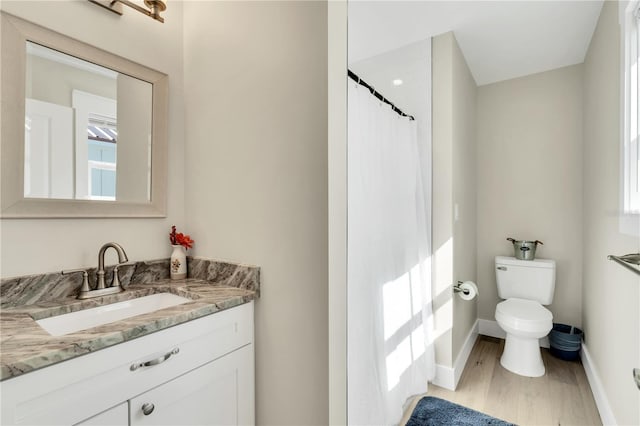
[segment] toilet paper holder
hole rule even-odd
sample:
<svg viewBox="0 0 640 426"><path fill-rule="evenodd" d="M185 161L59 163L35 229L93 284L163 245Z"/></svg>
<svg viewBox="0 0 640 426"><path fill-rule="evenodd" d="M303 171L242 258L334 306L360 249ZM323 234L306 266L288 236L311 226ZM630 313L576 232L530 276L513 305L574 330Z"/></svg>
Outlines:
<svg viewBox="0 0 640 426"><path fill-rule="evenodd" d="M469 290L460 288L460 286L464 283L461 281L457 281L457 285L456 283L453 287L454 292L456 293L461 292L466 295L469 294Z"/></svg>

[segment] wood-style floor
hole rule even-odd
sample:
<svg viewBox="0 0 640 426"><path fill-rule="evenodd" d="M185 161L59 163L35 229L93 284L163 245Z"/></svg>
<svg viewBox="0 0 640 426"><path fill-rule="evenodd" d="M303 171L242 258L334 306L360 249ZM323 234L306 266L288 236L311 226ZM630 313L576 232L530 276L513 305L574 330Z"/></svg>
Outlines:
<svg viewBox="0 0 640 426"><path fill-rule="evenodd" d="M539 378L529 378L514 374L503 368L499 361L504 345L504 340L479 335L455 392L429 384L428 395L438 397L476 410L518 425L551 425L555 426L576 425L602 425L581 361L570 362L561 360L550 355L548 349L541 349L547 373ZM406 412L401 425L405 424L414 408L420 398L416 398Z"/></svg>

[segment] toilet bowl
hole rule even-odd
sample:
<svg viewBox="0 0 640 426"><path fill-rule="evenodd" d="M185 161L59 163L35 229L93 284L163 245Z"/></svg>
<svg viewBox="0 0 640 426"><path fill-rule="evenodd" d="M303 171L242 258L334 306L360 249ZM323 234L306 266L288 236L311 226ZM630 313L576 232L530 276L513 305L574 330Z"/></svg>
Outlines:
<svg viewBox="0 0 640 426"><path fill-rule="evenodd" d="M511 298L498 304L496 308L495 317L498 324L506 333L505 347L500 360L501 365L508 370L520 375L530 377L538 377L546 374L539 347L539 339L547 335L553 327L553 318L552 313L537 302L523 299Z"/></svg>
<svg viewBox="0 0 640 426"><path fill-rule="evenodd" d="M512 372L526 377L538 377L544 375L545 369L539 346L539 339L547 335L553 327L553 314L542 305L552 304L555 285L555 261L546 259L521 260L510 257L497 256L495 260L498 295L504 300L496 305L495 318L498 324L506 333L505 347L500 362L503 367Z"/></svg>

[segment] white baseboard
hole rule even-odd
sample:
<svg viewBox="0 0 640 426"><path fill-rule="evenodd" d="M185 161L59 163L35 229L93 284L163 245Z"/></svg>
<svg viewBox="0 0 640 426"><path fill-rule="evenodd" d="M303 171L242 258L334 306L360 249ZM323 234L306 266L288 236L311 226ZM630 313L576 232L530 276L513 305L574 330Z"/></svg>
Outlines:
<svg viewBox="0 0 640 426"><path fill-rule="evenodd" d="M605 394L604 389L589 353L588 348L583 343L580 355L586 374L591 389L602 421L604 425L617 425L613 412ZM506 334L495 321L478 319L479 333L481 335L504 339ZM549 348L549 344L548 337L540 339L540 347Z"/></svg>
<svg viewBox="0 0 640 426"><path fill-rule="evenodd" d="M478 334L497 338L506 339L506 334L497 323L496 321L482 319L478 319L468 336L463 347L454 364L453 368L440 365L436 365L436 376L432 384L454 391L467 361ZM603 425L618 425L595 367L590 356L588 348L583 342L580 354L583 366L597 406ZM547 337L540 339L540 347L549 348L549 342Z"/></svg>
<svg viewBox="0 0 640 426"><path fill-rule="evenodd" d="M608 400L597 371L590 355L587 347L583 342L580 354L583 366L600 415L603 425L618 425Z"/></svg>
<svg viewBox="0 0 640 426"><path fill-rule="evenodd" d="M479 324L477 319L469 332L461 349L454 363L454 390L455 390L468 360L479 333Z"/></svg>
<svg viewBox="0 0 640 426"><path fill-rule="evenodd" d="M477 320L472 327L454 363L453 367L449 367L437 364L436 365L436 374L432 383L438 386L454 391L456 388L469 357L478 335L479 325L479 320Z"/></svg>
<svg viewBox="0 0 640 426"><path fill-rule="evenodd" d="M452 367L448 367L440 364L436 364L436 373L434 378L431 383L437 386L450 390L455 391L456 384L455 381L455 375L454 371Z"/></svg>
<svg viewBox="0 0 640 426"><path fill-rule="evenodd" d="M491 337L499 338L504 339L506 338L506 334L502 328L498 325L496 321L487 320L483 319L478 319L479 334Z"/></svg>
<svg viewBox="0 0 640 426"><path fill-rule="evenodd" d="M496 321L482 319L478 319L479 330L478 334L502 339L506 339L506 334L504 330L498 325ZM544 337L539 339L539 343L540 347L549 348L549 342L548 337Z"/></svg>

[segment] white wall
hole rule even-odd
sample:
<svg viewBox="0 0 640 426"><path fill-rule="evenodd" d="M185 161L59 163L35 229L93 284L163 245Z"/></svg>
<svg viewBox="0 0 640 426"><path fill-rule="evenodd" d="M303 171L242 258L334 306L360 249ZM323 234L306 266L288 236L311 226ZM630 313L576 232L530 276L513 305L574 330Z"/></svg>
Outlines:
<svg viewBox="0 0 640 426"><path fill-rule="evenodd" d="M511 237L522 240L541 240L545 245L539 246L535 257L555 259L557 263L555 297L550 309L556 322L581 326L582 264L582 157L583 153L582 132L582 65L577 65L479 87L477 105L478 144L477 217L478 286L480 290L479 318L494 320L495 307L499 300L495 281L494 260L495 255L513 256L512 244L504 239Z"/></svg>
<svg viewBox="0 0 640 426"><path fill-rule="evenodd" d="M584 234L583 254L584 258L582 318L586 344L594 366L618 425L640 425L640 393L633 382L631 374L632 368L640 368L640 280L638 276L605 258L610 254L618 255L640 251L640 237L621 234L618 229L620 158L620 114L619 27L617 19L617 2L605 2L598 25L591 42L584 65L584 171L582 176L584 184L584 195L582 207L584 220L582 230Z"/></svg>
<svg viewBox="0 0 640 426"><path fill-rule="evenodd" d="M198 241L194 253L260 265L262 273L261 297L256 306L256 411L258 424L303 425L328 423L328 286L327 39L327 2L189 2L184 4L185 28L184 50L186 105L186 212L189 231Z"/></svg>
<svg viewBox="0 0 640 426"><path fill-rule="evenodd" d="M0 276L6 277L55 271L65 268L96 266L98 249L106 242L115 241L123 245L131 261L167 257L170 252L167 235L173 223L180 228L184 225L184 155L183 138L184 134L182 94L183 90L182 65L182 2L173 2L164 15L166 23L162 24L126 7L124 15L120 17L86 1L5 1L0 2L0 8L4 11L101 48L170 75L169 84L169 154L167 219L31 219L27 220L11 219L0 220L1 233Z"/></svg>
<svg viewBox="0 0 640 426"><path fill-rule="evenodd" d="M436 363L451 367L457 357L468 334L476 320L476 300L466 302L453 295L452 285L458 280L476 280L475 265L476 204L475 195L475 110L476 86L453 33L449 32L433 38L432 56L433 84L433 224L433 281L435 324L438 337L436 341ZM458 221L454 217L454 207L457 203L459 214Z"/></svg>
<svg viewBox="0 0 640 426"><path fill-rule="evenodd" d="M25 96L30 98L70 107L72 106L72 91L75 89L112 99L117 99L117 87L116 80L108 77L59 62L28 54L26 69L27 76Z"/></svg>

